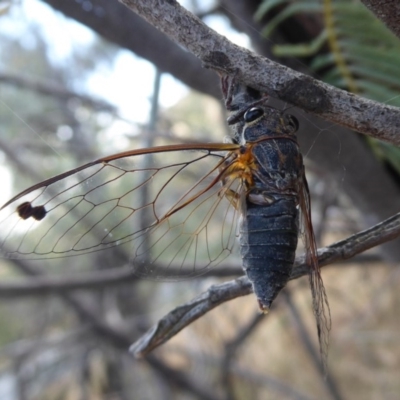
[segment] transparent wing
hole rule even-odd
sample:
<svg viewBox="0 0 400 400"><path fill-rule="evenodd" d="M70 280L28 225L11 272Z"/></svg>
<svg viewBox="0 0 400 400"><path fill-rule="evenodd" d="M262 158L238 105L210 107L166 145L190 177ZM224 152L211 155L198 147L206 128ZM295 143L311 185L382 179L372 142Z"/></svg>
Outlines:
<svg viewBox="0 0 400 400"><path fill-rule="evenodd" d="M317 256L317 248L311 220L311 210L309 189L305 174L303 169L302 182L300 193L300 204L304 242L306 251L306 262L310 268L309 277L312 295L313 307L317 325L318 337L320 346L321 358L326 372L329 338L329 332L331 328L331 318L329 305L321 274Z"/></svg>
<svg viewBox="0 0 400 400"><path fill-rule="evenodd" d="M38 184L17 195L0 209L0 245L2 253L9 258L41 259L73 256L105 249L128 243L132 260L139 273L158 275L169 274L173 269L174 275L189 276L200 274L205 269L220 262L229 255L235 242L237 225L237 211L225 193L230 192L239 193L243 190L241 180L237 179L221 182L220 176L226 165L235 158L236 145L211 144L187 146L168 146L124 153L101 159Z"/></svg>

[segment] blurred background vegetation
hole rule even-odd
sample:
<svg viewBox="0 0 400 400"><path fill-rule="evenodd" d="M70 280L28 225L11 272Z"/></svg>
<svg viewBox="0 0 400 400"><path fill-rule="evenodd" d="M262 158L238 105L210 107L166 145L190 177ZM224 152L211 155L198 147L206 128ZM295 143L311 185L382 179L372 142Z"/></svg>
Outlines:
<svg viewBox="0 0 400 400"><path fill-rule="evenodd" d="M347 262L324 268L323 277L329 298L333 324L329 354L329 376L325 381L314 360L318 348L307 278L292 281L276 301L272 313L261 318L253 295L231 301L204 316L144 360L136 360L127 352L130 345L165 313L224 279L211 276L180 282L152 282L131 277L106 285L88 286L78 291L33 291L32 282L43 283L51 275L92 271L93 276L111 268L118 272L126 266L130 250L93 253L90 257L41 262L0 260L2 281L0 287L0 399L114 399L398 399L400 394L399 287L400 241L394 241ZM99 157L124 150L157 145L193 142L220 142L228 135L217 77L194 58L124 8L119 2L107 0L79 0L72 2L57 0L0 1L0 167L3 202L29 185ZM396 106L400 105L398 68L400 41L358 1L185 0L181 3L231 40L300 71L363 96ZM400 149L374 141L292 109L300 120L299 141L304 152L313 203L313 222L319 246L328 245L399 212L400 183ZM238 256L228 259L229 266L241 267Z"/></svg>

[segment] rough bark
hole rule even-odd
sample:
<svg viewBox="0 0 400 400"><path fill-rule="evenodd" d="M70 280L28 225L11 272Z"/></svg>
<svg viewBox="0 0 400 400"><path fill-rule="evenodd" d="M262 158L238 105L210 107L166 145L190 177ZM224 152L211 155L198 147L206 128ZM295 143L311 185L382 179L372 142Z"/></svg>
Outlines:
<svg viewBox="0 0 400 400"><path fill-rule="evenodd" d="M329 85L283 66L240 47L232 43L208 27L204 23L173 0L121 0L129 9L136 13L198 57L208 67L226 74L235 74L238 79L249 86L293 105L297 106L310 113L330 121L355 130L359 132L396 145L400 145L400 109L369 100Z"/></svg>
<svg viewBox="0 0 400 400"><path fill-rule="evenodd" d="M242 277L235 280L212 286L205 292L186 303L179 306L164 316L148 331L130 347L130 351L137 357L142 357L171 338L188 325L224 302L253 293L253 288L247 277ZM318 260L321 267L336 261L348 259L377 245L400 235L400 213L379 224L332 245L318 250ZM296 279L309 273L309 267L305 262L305 256L295 258L295 267L289 279Z"/></svg>

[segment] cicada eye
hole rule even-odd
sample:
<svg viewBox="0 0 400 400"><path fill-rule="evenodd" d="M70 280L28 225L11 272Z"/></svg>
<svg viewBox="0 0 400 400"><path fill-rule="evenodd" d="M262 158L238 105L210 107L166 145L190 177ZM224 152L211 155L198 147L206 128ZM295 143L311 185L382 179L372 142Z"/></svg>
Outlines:
<svg viewBox="0 0 400 400"><path fill-rule="evenodd" d="M264 114L264 110L262 108L256 107L254 107L245 112L244 116L244 120L246 123L250 123L255 121L261 118Z"/></svg>
<svg viewBox="0 0 400 400"><path fill-rule="evenodd" d="M293 133L298 131L299 127L299 123L298 119L295 116L287 114L284 117L284 121L287 128L290 129L290 132Z"/></svg>

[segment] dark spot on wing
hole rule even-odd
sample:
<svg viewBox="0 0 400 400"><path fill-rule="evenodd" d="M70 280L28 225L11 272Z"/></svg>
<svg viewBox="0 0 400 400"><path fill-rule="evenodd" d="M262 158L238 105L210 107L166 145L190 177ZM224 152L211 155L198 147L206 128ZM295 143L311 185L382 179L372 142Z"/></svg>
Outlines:
<svg viewBox="0 0 400 400"><path fill-rule="evenodd" d="M29 202L24 202L17 207L17 212L20 218L24 219L25 220L32 217L34 219L38 221L42 220L42 219L46 216L47 212L44 206L38 206L32 207L31 203Z"/></svg>

